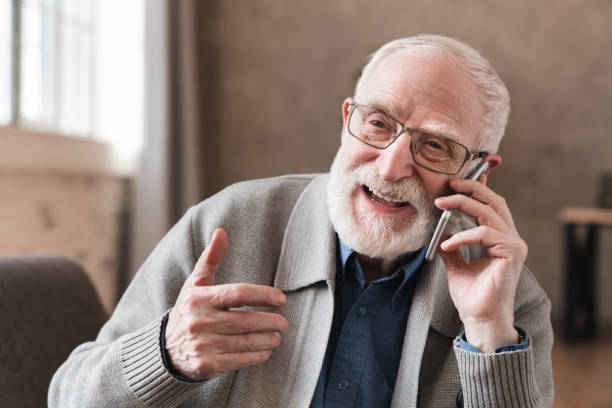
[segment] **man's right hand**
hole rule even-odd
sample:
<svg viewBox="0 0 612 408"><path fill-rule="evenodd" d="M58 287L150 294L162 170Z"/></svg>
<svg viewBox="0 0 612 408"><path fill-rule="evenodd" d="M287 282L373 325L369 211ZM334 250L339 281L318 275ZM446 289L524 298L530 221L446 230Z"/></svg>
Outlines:
<svg viewBox="0 0 612 408"><path fill-rule="evenodd" d="M286 297L280 290L268 286L248 284L230 284L213 286L215 272L225 255L228 246L226 234L222 229L216 229L210 244L201 255L193 271L184 284L174 307L169 313L165 334L165 346L171 369L176 373L195 380L211 379L229 371L263 362L269 358L273 349L280 344L280 332L287 329L288 321L280 314L230 309L245 306L279 307L286 303Z"/></svg>

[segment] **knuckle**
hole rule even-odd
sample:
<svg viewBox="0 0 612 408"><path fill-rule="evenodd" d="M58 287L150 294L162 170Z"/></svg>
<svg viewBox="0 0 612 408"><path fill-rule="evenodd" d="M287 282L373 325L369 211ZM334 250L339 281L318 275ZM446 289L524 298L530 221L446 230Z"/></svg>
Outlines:
<svg viewBox="0 0 612 408"><path fill-rule="evenodd" d="M248 290L246 286L242 284L236 284L238 285L233 285L229 287L229 291L228 295L235 299L242 299L248 295Z"/></svg>
<svg viewBox="0 0 612 408"><path fill-rule="evenodd" d="M212 343L209 338L205 337L199 339L193 346L193 350L197 355L201 355L207 352L211 347Z"/></svg>
<svg viewBox="0 0 612 408"><path fill-rule="evenodd" d="M216 287L211 291L209 299L211 306L215 307L222 304L224 298L228 296L228 289L226 288L220 287Z"/></svg>
<svg viewBox="0 0 612 408"><path fill-rule="evenodd" d="M249 314L242 315L237 321L238 325L240 329L245 331L249 330L254 326L255 320L253 315L249 313Z"/></svg>
<svg viewBox="0 0 612 408"><path fill-rule="evenodd" d="M205 361L204 359L198 359L195 365L194 369L199 373L205 373L209 371L216 372L216 368L215 367L216 363L212 362Z"/></svg>
<svg viewBox="0 0 612 408"><path fill-rule="evenodd" d="M481 234L487 234L491 228L486 225L480 225L475 229Z"/></svg>
<svg viewBox="0 0 612 408"><path fill-rule="evenodd" d="M271 290L266 290L264 297L266 303L270 305L277 304L277 295L275 291Z"/></svg>
<svg viewBox="0 0 612 408"><path fill-rule="evenodd" d="M273 332L272 335L272 341L273 347L276 347L280 345L281 341L281 336L279 332Z"/></svg>
<svg viewBox="0 0 612 408"><path fill-rule="evenodd" d="M204 302L204 299L200 294L192 292L188 292L184 298L183 303L185 309L190 312L194 312L198 310Z"/></svg>
<svg viewBox="0 0 612 408"><path fill-rule="evenodd" d="M253 364L257 362L253 355L255 353L251 353L246 352L242 353L241 353L237 359L237 364L240 366L248 366Z"/></svg>
<svg viewBox="0 0 612 408"><path fill-rule="evenodd" d="M194 336L199 330L200 325L198 319L197 319L192 315L188 315L184 317L184 325L186 333L191 336Z"/></svg>
<svg viewBox="0 0 612 408"><path fill-rule="evenodd" d="M246 291L244 285L240 284L230 284L225 286L219 287L219 289L215 294L215 300L216 304L227 303L228 298L233 303L242 303L246 295Z"/></svg>
<svg viewBox="0 0 612 408"><path fill-rule="evenodd" d="M252 352L247 352L242 354L240 364L244 366L247 366L259 363L267 359L266 357L267 349L266 351Z"/></svg>
<svg viewBox="0 0 612 408"><path fill-rule="evenodd" d="M261 355L262 361L264 361L270 358L272 353L272 350L270 349L266 350L265 350L260 353Z"/></svg>
<svg viewBox="0 0 612 408"><path fill-rule="evenodd" d="M236 286L234 285L229 285L222 287L220 291L217 294L218 297L234 298L239 295L238 294L238 290Z"/></svg>
<svg viewBox="0 0 612 408"><path fill-rule="evenodd" d="M496 194L495 199L495 203L499 209L507 207L507 201L505 197L501 196Z"/></svg>
<svg viewBox="0 0 612 408"><path fill-rule="evenodd" d="M229 333L233 331L236 326L234 319L231 319L222 318L218 319L215 319L212 323L214 326L217 333Z"/></svg>
<svg viewBox="0 0 612 408"><path fill-rule="evenodd" d="M194 286L200 287L206 285L209 281L208 277L206 276L211 273L206 268L202 268L202 274L199 274L191 279L191 285Z"/></svg>
<svg viewBox="0 0 612 408"><path fill-rule="evenodd" d="M277 325L280 330L280 331L284 331L288 329L288 321L284 316L278 315L277 321Z"/></svg>
<svg viewBox="0 0 612 408"><path fill-rule="evenodd" d="M478 225L482 226L488 223L488 217L484 215L479 215L476 219L476 221Z"/></svg>
<svg viewBox="0 0 612 408"><path fill-rule="evenodd" d="M255 340L253 336L249 334L248 334L244 336L243 341L243 346L246 350L251 351L256 350L256 345Z"/></svg>

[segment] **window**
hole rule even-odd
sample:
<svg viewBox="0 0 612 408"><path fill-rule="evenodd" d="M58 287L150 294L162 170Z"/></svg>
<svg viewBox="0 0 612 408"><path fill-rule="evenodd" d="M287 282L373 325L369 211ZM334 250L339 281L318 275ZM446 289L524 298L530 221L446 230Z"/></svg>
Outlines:
<svg viewBox="0 0 612 408"><path fill-rule="evenodd" d="M113 145L121 150L134 151L139 149L142 140L144 93L144 0L0 0L0 124L9 124L19 127L102 141Z"/></svg>
<svg viewBox="0 0 612 408"><path fill-rule="evenodd" d="M11 118L11 74L12 32L11 15L12 11L10 2L7 0L0 0L0 89L0 125L9 123Z"/></svg>

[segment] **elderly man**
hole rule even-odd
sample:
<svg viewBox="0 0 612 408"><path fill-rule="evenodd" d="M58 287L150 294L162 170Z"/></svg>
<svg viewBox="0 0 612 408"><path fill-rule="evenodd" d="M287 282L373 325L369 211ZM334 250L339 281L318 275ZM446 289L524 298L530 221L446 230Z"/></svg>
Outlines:
<svg viewBox="0 0 612 408"><path fill-rule="evenodd" d="M233 185L189 210L145 262L96 340L78 347L55 375L49 393L49 406L66 407L100 406L271 407L453 407L552 406L550 301L523 264L527 253L504 199L486 186L487 174L502 162L496 152L506 124L510 105L507 90L487 61L467 45L447 37L424 35L389 42L375 53L363 71L354 96L343 101L341 145L328 175L288 176ZM441 209L455 209L459 216L430 263L423 258ZM477 181L464 178L475 166L488 161L490 170Z"/></svg>

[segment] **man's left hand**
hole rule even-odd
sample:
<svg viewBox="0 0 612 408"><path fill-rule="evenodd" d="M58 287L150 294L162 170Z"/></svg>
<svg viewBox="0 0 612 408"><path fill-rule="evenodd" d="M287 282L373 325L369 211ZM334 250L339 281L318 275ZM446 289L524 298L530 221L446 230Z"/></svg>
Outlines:
<svg viewBox="0 0 612 408"><path fill-rule="evenodd" d="M435 205L442 210L455 209L473 217L477 223L477 227L457 233L442 243L440 253L446 265L450 294L465 328L467 341L484 352L488 353L503 345L517 343L519 335L514 326L514 297L520 275L527 253L527 245L520 237L505 199L486 186L486 176L482 176L480 180L458 179L450 181L450 187L458 193L462 193L436 199ZM487 257L466 264L458 248L464 245L478 244L483 245Z"/></svg>

